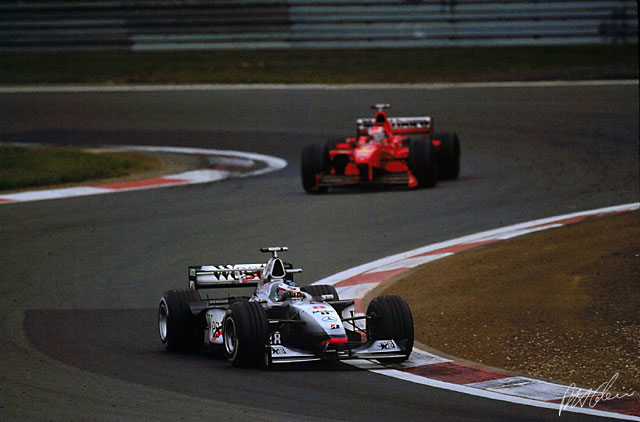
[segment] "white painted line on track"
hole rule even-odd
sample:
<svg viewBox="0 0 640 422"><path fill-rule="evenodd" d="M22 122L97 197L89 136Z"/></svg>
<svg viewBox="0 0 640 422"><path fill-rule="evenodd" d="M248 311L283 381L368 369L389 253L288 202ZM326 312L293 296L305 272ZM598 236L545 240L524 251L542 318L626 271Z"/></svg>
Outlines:
<svg viewBox="0 0 640 422"><path fill-rule="evenodd" d="M103 184L98 183L94 185L52 189L33 190L14 193L0 194L0 204L65 198L121 192L181 185L217 182L232 177L246 177L262 175L279 170L287 166L286 160L276 157L261 154L237 151L180 147L140 146L116 146L107 148L119 151L159 152L179 154L213 156L247 161L251 163L258 162L263 162L266 166L252 171L240 172L233 172L217 169L202 169L146 179Z"/></svg>
<svg viewBox="0 0 640 422"><path fill-rule="evenodd" d="M31 191L22 192L11 194L0 195L0 200L16 202L21 202L37 200L56 199L73 197L93 195L109 193L109 190L95 187L83 186L78 187L74 187L51 190Z"/></svg>
<svg viewBox="0 0 640 422"><path fill-rule="evenodd" d="M624 410L597 410L590 408L563 405L560 403L570 387L524 376L508 375L497 370L477 368L467 364L458 362L415 348L409 359L402 364L390 365L381 365L369 360L345 361L354 366L384 375L416 383L486 398L531 406L618 419L640 421L640 416L635 416L638 410L626 410L634 414L617 413ZM341 272L317 281L312 284L331 284L335 286L341 298L356 300L356 308L366 294L390 278L388 274L392 271L394 276L418 265L448 256L458 252L543 230L559 227L581 221L589 217L616 214L640 209L640 202L603 208L535 220L461 237L447 241L425 246L370 262ZM459 382L448 382L436 379L444 373L444 379L455 379ZM640 408L640 399L636 399L635 409ZM382 280L375 281L375 273L379 273Z"/></svg>
<svg viewBox="0 0 640 422"><path fill-rule="evenodd" d="M452 253L443 253L441 254L435 254L427 256L420 256L413 258L407 258L391 264L381 266L374 269L377 271L385 271L398 269L405 268L412 268L435 260L443 258L454 254Z"/></svg>
<svg viewBox="0 0 640 422"><path fill-rule="evenodd" d="M215 91L250 90L372 90L386 89L435 90L443 89L526 88L571 87L624 86L638 86L639 80L629 80L559 81L537 81L489 82L437 83L413 84L347 84L341 85L327 84L208 84L138 85L62 85L40 86L10 86L0 87L0 94L31 93L59 93L110 92L154 92L177 91Z"/></svg>
<svg viewBox="0 0 640 422"><path fill-rule="evenodd" d="M506 240L528 234L553 228L562 227L564 224L551 224L539 227L534 227L521 230L517 230L513 232L502 235L498 237L501 240Z"/></svg>
<svg viewBox="0 0 640 422"><path fill-rule="evenodd" d="M466 384L468 386L511 395L545 401L561 400L566 392L568 386L564 386L540 380L517 376L502 379Z"/></svg>
<svg viewBox="0 0 640 422"><path fill-rule="evenodd" d="M370 291L377 287L380 283L362 283L356 285L336 288L337 292L340 297L349 298L359 298L363 297Z"/></svg>

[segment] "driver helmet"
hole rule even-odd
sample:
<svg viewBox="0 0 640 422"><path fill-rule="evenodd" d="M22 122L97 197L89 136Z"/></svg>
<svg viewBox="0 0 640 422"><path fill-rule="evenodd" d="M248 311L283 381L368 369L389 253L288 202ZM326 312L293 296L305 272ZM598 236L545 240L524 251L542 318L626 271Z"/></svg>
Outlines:
<svg viewBox="0 0 640 422"><path fill-rule="evenodd" d="M386 136L384 129L381 127L374 127L370 129L369 129L368 133L370 137L374 139L377 142L382 142L382 141Z"/></svg>
<svg viewBox="0 0 640 422"><path fill-rule="evenodd" d="M294 281L290 280L284 280L278 285L277 292L277 296L279 300L283 300L288 297L301 297L301 291L298 285Z"/></svg>

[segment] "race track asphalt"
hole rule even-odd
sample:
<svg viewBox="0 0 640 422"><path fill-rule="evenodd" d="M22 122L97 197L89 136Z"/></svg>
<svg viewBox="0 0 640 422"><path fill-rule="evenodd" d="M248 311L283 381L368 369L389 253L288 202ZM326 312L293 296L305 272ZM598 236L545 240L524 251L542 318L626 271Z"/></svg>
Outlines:
<svg viewBox="0 0 640 422"><path fill-rule="evenodd" d="M320 420L379 421L558 420L557 412L464 395L392 379L340 364L294 366L266 372L233 368L214 354L172 355L164 352L156 334L155 307L163 290L187 287L186 266L260 261L259 247L288 245L287 259L306 270L297 280L303 285L359 264L431 243L533 219L639 200L638 84L611 85L342 89L222 89L210 90L0 93L0 142L40 142L70 144L118 144L190 146L258 152L285 158L290 166L266 176L199 185L0 206L0 262L2 282L0 289L0 420L58 421L75 420ZM459 180L440 184L432 190L341 191L319 196L304 195L299 180L299 158L303 145L353 134L356 118L369 116L371 103L391 102L391 116L432 115L437 130L457 131L462 143L462 172ZM562 412L562 420L597 420L589 417Z"/></svg>

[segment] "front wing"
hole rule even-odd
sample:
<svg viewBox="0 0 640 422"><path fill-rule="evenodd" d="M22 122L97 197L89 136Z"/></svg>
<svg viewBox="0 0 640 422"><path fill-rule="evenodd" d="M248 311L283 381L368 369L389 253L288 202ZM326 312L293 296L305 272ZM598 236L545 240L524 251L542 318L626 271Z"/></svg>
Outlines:
<svg viewBox="0 0 640 422"><path fill-rule="evenodd" d="M318 185L320 187L349 186L365 186L388 185L395 185L410 186L412 175L408 172L400 172L396 173L391 173L377 177L371 181L366 180L364 181L360 179L356 176L338 175L324 174L320 179Z"/></svg>
<svg viewBox="0 0 640 422"><path fill-rule="evenodd" d="M340 350L325 350L320 353L313 353L306 351L288 347L283 345L269 345L268 347L271 358L271 363L291 363L324 360L370 359L391 358L401 358L406 356L405 350L401 347L393 340L376 340L378 341L368 342L356 348L348 348Z"/></svg>

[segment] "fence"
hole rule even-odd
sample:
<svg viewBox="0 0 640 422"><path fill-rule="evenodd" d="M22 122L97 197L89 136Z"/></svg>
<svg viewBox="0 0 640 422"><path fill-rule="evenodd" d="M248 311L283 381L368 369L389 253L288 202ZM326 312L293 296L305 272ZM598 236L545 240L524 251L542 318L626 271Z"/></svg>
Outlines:
<svg viewBox="0 0 640 422"><path fill-rule="evenodd" d="M4 3L0 5L0 51L53 50L130 49L135 51L154 50L272 49L412 47L560 45L589 44L638 43L638 15L636 1L605 0L601 1L517 1L437 0L375 1L319 0L259 1L224 0L220 1L135 1L48 3Z"/></svg>

